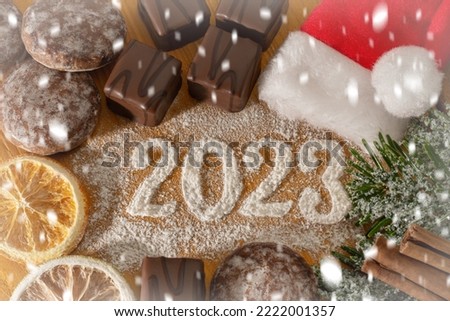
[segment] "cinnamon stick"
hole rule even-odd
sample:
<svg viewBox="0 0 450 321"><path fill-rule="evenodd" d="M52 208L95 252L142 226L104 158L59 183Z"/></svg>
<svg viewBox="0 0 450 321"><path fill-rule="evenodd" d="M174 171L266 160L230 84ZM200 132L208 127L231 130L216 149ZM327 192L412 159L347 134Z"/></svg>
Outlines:
<svg viewBox="0 0 450 321"><path fill-rule="evenodd" d="M376 262L371 260L366 260L363 265L361 269L364 273L371 274L373 275L373 277L393 287L398 289L412 297L424 301L440 301L444 300L443 298L407 279L406 279L398 273L389 270L384 268Z"/></svg>
<svg viewBox="0 0 450 321"><path fill-rule="evenodd" d="M400 248L400 253L425 263L447 273L450 273L450 259L435 251L431 248L425 247L420 244L414 243L416 242L407 241L401 243Z"/></svg>
<svg viewBox="0 0 450 321"><path fill-rule="evenodd" d="M438 295L447 300L450 300L450 289L447 284L449 276L448 274L440 270L426 264L404 255L400 253L398 247L389 248L386 239L381 237L377 240L376 244L378 252L374 260L379 263L382 267L400 274L411 281Z"/></svg>
<svg viewBox="0 0 450 321"><path fill-rule="evenodd" d="M413 242L419 244L425 247L429 247L431 249L435 249L433 250L442 254L440 255L450 258L450 241L449 241L434 234L415 224L410 226L406 232L402 241L403 242Z"/></svg>

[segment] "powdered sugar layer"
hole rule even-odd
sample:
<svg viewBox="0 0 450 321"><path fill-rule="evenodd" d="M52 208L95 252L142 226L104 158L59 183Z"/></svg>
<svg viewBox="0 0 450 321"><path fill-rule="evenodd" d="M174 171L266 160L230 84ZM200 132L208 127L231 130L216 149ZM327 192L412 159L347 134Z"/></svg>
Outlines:
<svg viewBox="0 0 450 321"><path fill-rule="evenodd" d="M94 82L88 74L69 74L48 69L33 60L29 60L9 76L4 85L4 104L0 110L4 133L6 138L28 151L44 155L70 150L80 145L93 131L96 124L100 105L100 97Z"/></svg>
<svg viewBox="0 0 450 321"><path fill-rule="evenodd" d="M190 257L213 260L219 260L242 244L255 241L280 243L309 253L312 258L318 258L354 235L354 226L347 221L327 226L304 221L295 205L284 217L267 217L245 216L237 212L243 202L271 171L263 168L255 172L239 168L244 187L237 204L230 214L218 220L202 221L190 209L182 194L182 166L178 166L156 190L152 203L160 205L177 203L175 212L168 216L146 217L127 214L127 209L140 185L154 170L147 168L125 167L123 157L118 167L108 167L111 158L104 154L106 146L117 146L109 150L121 154L126 133L131 142L145 142L159 138L170 141L215 140L227 143L235 142L242 144L252 141L259 141L269 134L280 141L292 141L298 151L299 146L312 139L325 139L325 133L318 131L304 123L281 119L266 107L253 100L245 110L238 114L231 114L206 104L189 105L190 98L184 96L188 92L182 90L162 125L156 128L143 127L115 117L106 118L95 136L85 145L70 155L62 155L64 159L88 188L92 205L89 225L77 252L100 257L123 271L137 270L145 256ZM293 169L279 188L265 202L298 202L300 192L307 186L320 190L320 195L325 196L320 178L325 168L321 167L306 174ZM209 193L220 191L213 201L210 195L204 195L207 203L213 205L219 202L224 184L222 170L208 178ZM327 211L326 200L320 206L321 213ZM243 156L237 153L236 157L241 160ZM114 126L105 125L114 121ZM202 169L202 176L207 175Z"/></svg>
<svg viewBox="0 0 450 321"><path fill-rule="evenodd" d="M94 69L103 66L119 53L122 48L117 48L117 42L125 40L126 28L124 20L119 11L112 5L111 1L103 0L60 0L56 1L50 0L38 0L24 12L23 37L28 52L37 60L45 65L56 69L70 71Z"/></svg>

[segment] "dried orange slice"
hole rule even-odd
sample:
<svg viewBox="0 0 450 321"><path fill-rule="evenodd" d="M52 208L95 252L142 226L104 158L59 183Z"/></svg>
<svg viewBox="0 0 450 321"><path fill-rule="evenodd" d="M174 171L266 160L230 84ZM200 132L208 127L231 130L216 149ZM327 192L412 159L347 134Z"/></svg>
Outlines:
<svg viewBox="0 0 450 321"><path fill-rule="evenodd" d="M87 221L85 206L85 200L75 177L65 168L53 161L45 158L31 157L22 157L0 165L0 251L15 259L36 264L41 263L60 256L73 250L83 236Z"/></svg>
<svg viewBox="0 0 450 321"><path fill-rule="evenodd" d="M38 267L23 280L14 291L10 300L29 301L128 301L134 299L132 291L129 285L123 277L113 268L109 265L101 261L92 258L79 256L67 256L47 262L43 265Z"/></svg>
<svg viewBox="0 0 450 321"><path fill-rule="evenodd" d="M0 252L0 301L9 300L13 290L22 279L27 275L26 264L12 260L7 256Z"/></svg>

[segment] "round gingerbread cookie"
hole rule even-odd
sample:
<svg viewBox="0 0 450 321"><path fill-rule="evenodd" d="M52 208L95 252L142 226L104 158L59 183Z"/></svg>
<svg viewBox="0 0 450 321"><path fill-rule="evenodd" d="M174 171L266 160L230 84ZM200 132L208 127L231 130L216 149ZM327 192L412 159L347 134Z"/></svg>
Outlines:
<svg viewBox="0 0 450 321"><path fill-rule="evenodd" d="M272 243L251 243L237 250L228 257L216 271L211 284L211 300L238 301L244 300L259 301L281 300L285 301L296 300L318 300L317 283L313 271L303 258L288 247Z"/></svg>
<svg viewBox="0 0 450 321"><path fill-rule="evenodd" d="M92 133L96 125L101 104L99 92L92 78L86 73L68 73L49 69L29 58L20 68L15 71L5 80L3 101L0 106L0 117L4 134L7 139L17 146L30 152L41 155L49 155L71 150L83 143Z"/></svg>
<svg viewBox="0 0 450 321"><path fill-rule="evenodd" d="M0 0L0 73L3 69L12 65L25 56L25 49L21 37L21 33L22 15L14 5L11 0Z"/></svg>
<svg viewBox="0 0 450 321"><path fill-rule="evenodd" d="M126 34L126 24L119 10L115 8L110 0L36 0L25 12L23 18L22 39L29 54L37 61L50 68L65 71L85 71L97 69L111 62L122 50Z"/></svg>

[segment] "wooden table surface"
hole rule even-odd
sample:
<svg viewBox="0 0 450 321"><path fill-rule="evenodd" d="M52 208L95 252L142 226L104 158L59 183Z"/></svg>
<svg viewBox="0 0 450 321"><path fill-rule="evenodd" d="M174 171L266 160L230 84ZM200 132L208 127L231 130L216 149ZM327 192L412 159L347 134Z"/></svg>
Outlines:
<svg viewBox="0 0 450 321"><path fill-rule="evenodd" d="M290 0L287 23L282 26L271 47L263 54L262 65L263 69L287 36L290 31L297 30L307 14L318 4L320 0ZM137 10L137 0L121 0L122 11L127 23L128 29L127 42L131 39L136 39L150 45L154 45L150 37L144 24L139 17ZM197 41L177 50L169 53L183 62L183 78L186 79L187 68L195 55L200 41ZM104 130L114 127L117 122L117 118L106 106L104 98L103 99L101 117L94 135ZM4 161L27 153L17 148L5 140L0 132L0 161ZM101 92L105 82L111 70L111 65L100 70L91 72ZM69 164L68 159L78 151L76 150L51 157L65 164ZM32 2L32 0L13 0L22 13ZM9 262L11 269L16 271L18 280L25 273L24 267ZM214 13L219 0L206 0L210 8L212 13ZM447 78L446 80L444 95L449 102L450 85ZM207 266L207 275L209 279L217 264L213 263ZM134 277L133 273L129 273L125 276L131 281ZM5 265L5 258L0 257L0 266ZM180 101L179 104L188 103L193 103L193 101L186 102ZM182 90L187 90L186 86L183 86ZM186 99L190 99L186 94Z"/></svg>
<svg viewBox="0 0 450 321"><path fill-rule="evenodd" d="M270 49L263 54L262 65L263 69L276 50L283 42L289 31L296 30L304 19L304 15L308 13L320 0L290 0L290 5L288 15L288 23L282 26ZM123 14L127 23L128 30L127 41L131 39L135 39L150 45L154 44L144 24L140 18L137 9L137 0L122 0L121 3ZM189 66L196 53L200 40L177 50L169 53L179 59L183 64L183 66ZM17 148L5 140L2 134L0 136L0 162L17 156L26 154L26 152ZM99 86L102 89L111 70L110 66L91 73ZM99 128L103 128L105 124L110 124L107 126L114 126L115 118L103 103ZM34 1L32 0L13 0L21 12L24 12L27 7ZM212 13L214 13L219 0L206 0L210 8ZM71 153L66 153L66 156L58 155L52 157L63 162L65 157ZM183 79L186 79L187 68L183 68Z"/></svg>
<svg viewBox="0 0 450 321"><path fill-rule="evenodd" d="M289 0L289 7L287 24L282 26L280 31L275 38L271 47L263 54L262 65L263 69L279 47L286 38L289 32L298 29L305 17L321 0ZM153 46L153 42L150 37L144 24L140 18L137 9L137 0L121 0L122 12L126 20L128 28L127 40L136 39ZM184 66L188 66L196 53L199 41L197 41L170 53L172 55L181 60ZM26 153L8 142L4 138L0 132L0 161L4 161ZM102 89L111 70L111 66L92 73L100 89ZM99 126L101 129L106 124L114 125L114 118L106 107L105 103L103 103L102 117ZM14 0L14 2L22 13L33 1L32 0ZM445 81L444 96L450 102L450 77L446 77ZM219 0L206 0L210 8L212 13L214 13ZM63 161L64 157L58 155L53 157ZM450 66L445 74L450 75ZM185 67L182 72L186 73L187 69ZM186 75L184 74L184 80Z"/></svg>

